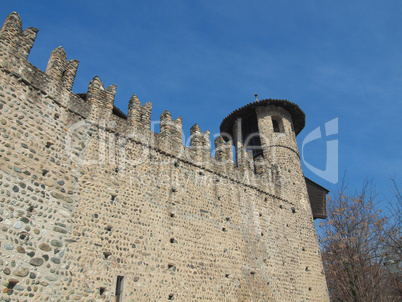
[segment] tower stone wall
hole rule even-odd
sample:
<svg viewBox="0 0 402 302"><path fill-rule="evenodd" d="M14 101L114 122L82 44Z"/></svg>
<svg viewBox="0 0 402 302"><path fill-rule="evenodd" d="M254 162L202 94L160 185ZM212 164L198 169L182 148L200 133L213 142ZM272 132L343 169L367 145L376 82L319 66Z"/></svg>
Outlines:
<svg viewBox="0 0 402 302"><path fill-rule="evenodd" d="M197 124L192 127L190 147L182 145L182 117L174 119L167 110L160 117L161 130L158 134L150 130L152 103L142 104L136 94L129 100L127 117L114 106L115 84L106 88L97 76L90 82L86 93L76 94L71 91L78 65L78 60L68 60L65 51L60 47L52 52L45 73L29 63L27 58L38 30L34 28L23 29L19 14L11 13L0 32L0 277L2 286L0 297L6 301L305 301L329 301L311 209L298 156L292 117L283 107L258 107L257 116L261 136L280 135L273 131L272 120L266 119L273 112L282 118L286 138L278 138L276 148L262 138L263 157L255 158L245 149L244 164L235 165L232 152L233 139L219 136L215 141L215 157L210 156L209 131L202 132Z"/></svg>

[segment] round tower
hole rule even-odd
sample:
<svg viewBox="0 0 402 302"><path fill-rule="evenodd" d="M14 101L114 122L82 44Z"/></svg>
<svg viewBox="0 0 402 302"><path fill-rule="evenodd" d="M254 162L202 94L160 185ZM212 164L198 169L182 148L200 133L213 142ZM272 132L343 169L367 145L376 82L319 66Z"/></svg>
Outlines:
<svg viewBox="0 0 402 302"><path fill-rule="evenodd" d="M286 197L290 199L301 194L305 195L305 182L301 168L299 152L297 146L296 137L305 126L305 113L295 104L286 100L270 99L263 100L254 102L234 111L223 120L220 127L221 135L227 140L232 140L235 147L236 155L236 163L238 167L246 166L247 156L247 152L252 152L254 160L256 173L264 174L268 174L268 177L275 186L275 191L283 193L286 192Z"/></svg>

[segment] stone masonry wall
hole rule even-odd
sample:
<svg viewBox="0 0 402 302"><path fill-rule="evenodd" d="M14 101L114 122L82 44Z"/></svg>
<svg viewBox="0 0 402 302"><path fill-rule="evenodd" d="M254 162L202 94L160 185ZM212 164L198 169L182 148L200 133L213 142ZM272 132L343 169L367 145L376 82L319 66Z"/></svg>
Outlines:
<svg viewBox="0 0 402 302"><path fill-rule="evenodd" d="M311 211L285 191L278 192L266 176L255 174L252 161L248 168L238 169L233 163L230 144L218 138L216 142L216 158L210 157L209 132L202 133L196 124L192 129L191 148L181 145L181 118L174 120L168 111L161 115L161 134L150 131L151 103L142 105L135 94L130 101L127 118L113 114L114 84L105 89L97 76L90 83L86 94L76 95L71 90L78 64L76 60L68 60L62 47L53 51L46 72L40 71L26 60L38 30L30 28L23 31L20 17L13 12L7 19L0 33L0 275L1 286L0 299L7 301L115 301L117 276L123 277L121 301L329 301Z"/></svg>

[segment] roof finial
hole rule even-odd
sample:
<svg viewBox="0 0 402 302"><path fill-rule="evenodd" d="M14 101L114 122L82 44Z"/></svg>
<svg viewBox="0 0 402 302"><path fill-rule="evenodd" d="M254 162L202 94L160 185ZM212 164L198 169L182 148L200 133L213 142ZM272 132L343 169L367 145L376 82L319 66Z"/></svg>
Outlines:
<svg viewBox="0 0 402 302"><path fill-rule="evenodd" d="M258 103L258 94L256 93L254 95L255 97L255 99Z"/></svg>

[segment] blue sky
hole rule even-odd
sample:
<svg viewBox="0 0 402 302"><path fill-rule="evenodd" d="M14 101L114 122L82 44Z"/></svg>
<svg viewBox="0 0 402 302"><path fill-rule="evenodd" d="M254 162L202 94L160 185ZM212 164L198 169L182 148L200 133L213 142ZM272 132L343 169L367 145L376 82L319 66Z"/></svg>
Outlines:
<svg viewBox="0 0 402 302"><path fill-rule="evenodd" d="M80 63L73 91L77 93L86 92L89 81L97 74L106 86L117 84L115 105L126 113L129 99L135 93L143 104L150 100L153 104L152 120L157 120L162 112L168 108L174 118L183 116L184 135L189 136L189 127L198 122L202 131L211 130L211 141L223 118L235 109L254 101L254 93L258 93L260 99L269 98L287 99L298 104L306 114L306 127L298 137L299 144L314 129L335 118L339 120L339 133L331 138L339 140L339 175L346 174L351 187L359 187L366 178L374 181L382 199L392 196L390 177L394 177L402 188L401 132L402 94L402 4L400 0L375 1L369 0L341 1L289 1L185 0L109 1L15 1L3 0L0 17L3 21L11 11L19 12L24 28L35 27L40 30L28 60L44 71L51 51L61 45L66 50L68 59L78 59ZM325 149L326 139L313 142L306 146L304 156L309 163L321 169L325 169ZM337 186L315 175L303 165L306 176L334 191Z"/></svg>

